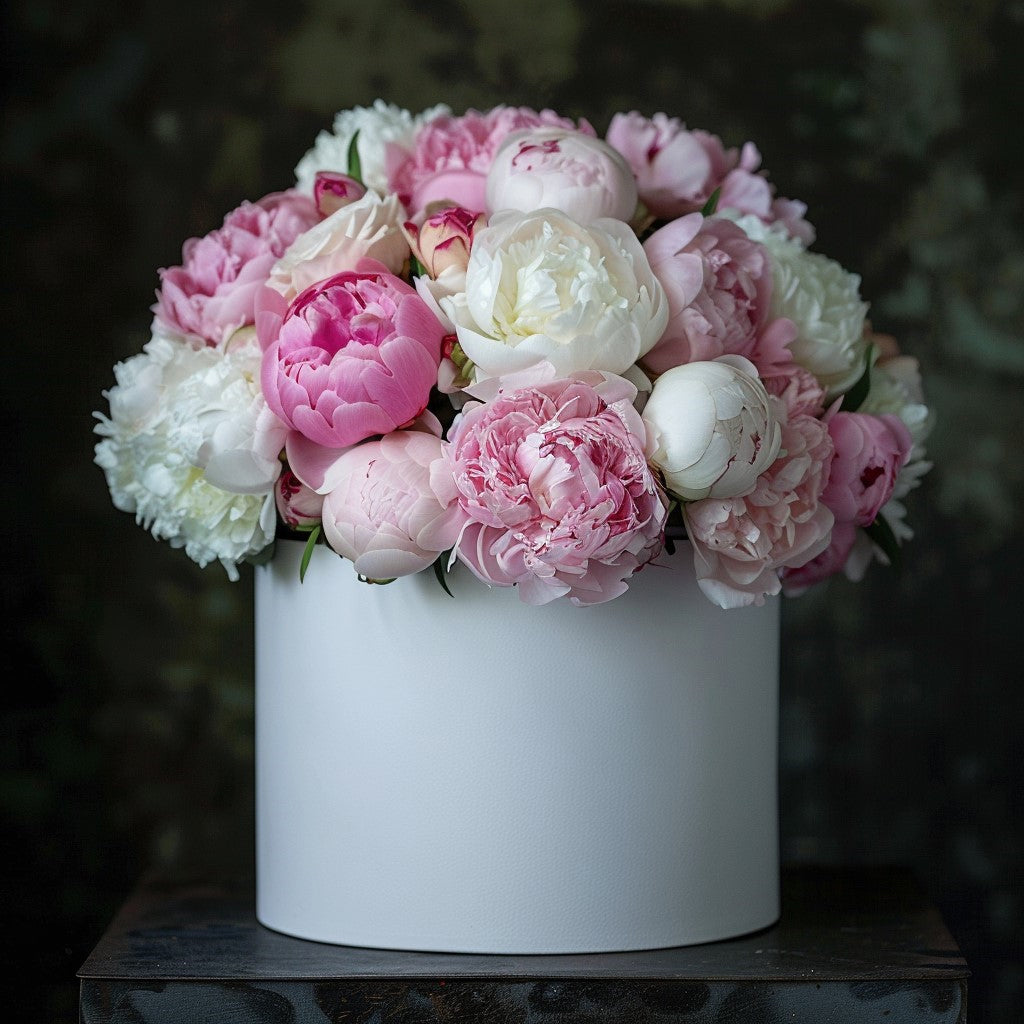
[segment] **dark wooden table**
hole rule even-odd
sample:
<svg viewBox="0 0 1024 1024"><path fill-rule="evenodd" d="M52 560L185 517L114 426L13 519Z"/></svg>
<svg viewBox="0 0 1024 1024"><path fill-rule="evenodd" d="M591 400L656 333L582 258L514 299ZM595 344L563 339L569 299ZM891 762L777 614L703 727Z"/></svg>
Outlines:
<svg viewBox="0 0 1024 1024"><path fill-rule="evenodd" d="M968 968L953 938L908 871L900 868L792 868L783 871L783 914L777 926L737 940L648 952L561 956L448 955L384 951L307 942L269 931L255 921L252 884L227 885L196 880L148 880L132 895L79 971L83 1024L409 1024L476 1022L483 1024L713 1024L855 1024L962 1024L966 1019Z"/></svg>

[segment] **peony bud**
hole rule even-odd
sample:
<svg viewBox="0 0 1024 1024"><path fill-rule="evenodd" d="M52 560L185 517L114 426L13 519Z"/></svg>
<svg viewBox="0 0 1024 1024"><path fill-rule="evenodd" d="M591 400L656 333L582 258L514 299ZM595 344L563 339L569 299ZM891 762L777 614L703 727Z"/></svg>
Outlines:
<svg viewBox="0 0 1024 1024"><path fill-rule="evenodd" d="M414 255L431 278L435 279L451 266L464 271L469 262L469 254L475 231L486 223L485 215L459 206L445 206L426 217L420 228L412 221L404 223L404 230Z"/></svg>
<svg viewBox="0 0 1024 1024"><path fill-rule="evenodd" d="M487 176L486 191L488 210L513 209L529 213L542 208L555 208L584 226L606 216L629 223L637 212L638 198L635 177L625 158L607 143L585 133L557 127L541 127L512 133L498 150Z"/></svg>
<svg viewBox="0 0 1024 1024"><path fill-rule="evenodd" d="M284 469L275 485L275 501L278 512L282 520L289 528L296 530L312 527L320 523L324 498L301 482L290 469Z"/></svg>
<svg viewBox="0 0 1024 1024"><path fill-rule="evenodd" d="M650 463L662 471L667 489L682 500L737 497L751 492L759 475L773 463L780 449L781 428L771 408L771 401L751 361L739 356L723 356L716 360L690 363L671 368L657 379L642 416L647 429L647 455Z"/></svg>
<svg viewBox="0 0 1024 1024"><path fill-rule="evenodd" d="M345 206L362 198L366 193L366 187L360 182L348 175L327 171L318 171L315 176L313 190L314 198L320 217L326 217Z"/></svg>

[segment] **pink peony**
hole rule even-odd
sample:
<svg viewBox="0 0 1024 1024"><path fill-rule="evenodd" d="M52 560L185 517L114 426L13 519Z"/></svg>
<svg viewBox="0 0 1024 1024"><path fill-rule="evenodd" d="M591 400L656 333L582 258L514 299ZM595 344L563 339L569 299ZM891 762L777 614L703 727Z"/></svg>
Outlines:
<svg viewBox="0 0 1024 1024"><path fill-rule="evenodd" d="M450 474L441 455L446 443L432 433L420 431L396 431L377 441L370 441L347 450L337 461L334 472L338 482L325 497L323 507L323 532L332 549L353 562L356 572L374 581L389 580L425 569L456 542L464 517L448 479L444 488L448 498L439 499L430 482L433 476L444 478Z"/></svg>
<svg viewBox="0 0 1024 1024"><path fill-rule="evenodd" d="M839 412L828 418L828 427L836 452L822 500L833 512L837 521L862 526L870 525L892 494L899 471L909 455L913 442L909 431L901 419L893 414L878 415Z"/></svg>
<svg viewBox="0 0 1024 1024"><path fill-rule="evenodd" d="M640 198L651 213L662 219L670 219L701 208L710 194L707 184L714 179L711 156L695 134L687 131L677 119L658 113L649 119L635 112L617 114L612 118L606 136L608 142L623 154L636 176Z"/></svg>
<svg viewBox="0 0 1024 1024"><path fill-rule="evenodd" d="M258 327L264 351L261 376L262 388L269 406L285 423L316 444L338 449L406 425L424 410L437 377L444 328L414 289L374 261L365 259L354 271L345 271L306 289L282 312L273 308L276 294L269 287L263 295L268 307L261 310Z"/></svg>
<svg viewBox="0 0 1024 1024"><path fill-rule="evenodd" d="M669 322L658 343L643 358L644 367L658 374L683 363L714 359L725 354L749 356L765 322L771 298L772 276L771 259L765 247L751 239L733 222L720 218L703 218L698 212L680 218L655 231L643 244L653 271L668 296Z"/></svg>
<svg viewBox="0 0 1024 1024"><path fill-rule="evenodd" d="M834 519L831 511L820 499L834 451L826 424L810 416L796 416L783 426L781 449L784 453L759 478L751 494L726 500L708 498L683 505L688 536L692 542L698 583L707 597L724 608L764 603L765 597L781 592L780 570L803 565L821 553L828 546Z"/></svg>
<svg viewBox="0 0 1024 1024"><path fill-rule="evenodd" d="M759 168L761 157L756 147L748 141L740 150L726 149L719 137L701 130L689 131L679 119L659 113L648 119L635 111L616 114L611 121L605 139L626 157L637 179L640 199L656 218L667 220L702 209L716 189L721 189L717 205L719 209L730 208L755 215L767 223L781 222L790 233L808 244L814 240L814 230L803 218L807 206L797 200L775 199L773 187Z"/></svg>
<svg viewBox="0 0 1024 1024"><path fill-rule="evenodd" d="M520 129L547 126L575 129L594 135L594 129L584 120L578 125L550 110L535 111L528 108L500 105L486 112L471 109L461 116L442 114L422 126L417 133L412 154L392 146L388 172L389 189L396 193L413 216L432 202L444 201L473 210L485 210L485 179L498 148L509 134Z"/></svg>
<svg viewBox="0 0 1024 1024"><path fill-rule="evenodd" d="M784 593L790 596L797 596L812 586L843 570L846 566L857 537L857 529L852 523L836 523L832 529L829 545L823 552L801 566L793 568L784 568L780 573Z"/></svg>
<svg viewBox="0 0 1024 1024"><path fill-rule="evenodd" d="M183 245L183 265L161 270L157 304L152 307L156 324L177 334L198 336L211 345L222 344L236 329L253 323L255 297L267 279L273 265L299 235L317 223L320 218L313 200L295 190L269 195L255 203L245 202L225 217L222 227L201 238L190 239Z"/></svg>
<svg viewBox="0 0 1024 1024"><path fill-rule="evenodd" d="M588 224L602 217L610 217L627 223L636 215L638 198L635 179L626 160L609 144L584 132L554 127L541 127L515 132L508 136L496 153L486 179L487 210L513 209L530 213L542 208L555 208L581 224Z"/></svg>
<svg viewBox="0 0 1024 1024"><path fill-rule="evenodd" d="M637 390L621 378L588 371L577 377L500 392L487 404L468 402L451 430L451 447L446 451L460 504L469 520L457 547L458 557L487 585L516 586L524 603L540 605L565 595L575 605L602 603L626 591L626 580L660 551L667 506L644 457L645 430L632 404Z"/></svg>

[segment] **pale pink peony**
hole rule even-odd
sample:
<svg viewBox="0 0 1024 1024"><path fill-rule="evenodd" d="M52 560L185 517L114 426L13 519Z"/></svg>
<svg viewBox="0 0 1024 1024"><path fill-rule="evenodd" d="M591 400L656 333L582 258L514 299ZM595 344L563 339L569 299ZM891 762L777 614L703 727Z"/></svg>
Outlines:
<svg viewBox="0 0 1024 1024"><path fill-rule="evenodd" d="M305 289L284 311L274 309L274 292L268 288L267 307L261 311L258 327L264 351L260 381L269 406L285 423L316 444L332 448L347 447L373 435L384 434L407 424L424 410L437 377L444 328L414 289L374 261L364 260L355 271L344 272Z"/></svg>
<svg viewBox="0 0 1024 1024"><path fill-rule="evenodd" d="M659 218L670 219L702 207L710 194L708 183L713 180L713 168L710 154L694 133L687 131L678 119L657 112L650 120L635 111L613 115L606 136L607 141L625 157L636 176L640 198L652 214Z"/></svg>
<svg viewBox="0 0 1024 1024"><path fill-rule="evenodd" d="M484 210L486 176L499 146L511 132L526 128L550 126L579 130L591 135L596 134L587 121L581 121L578 125L550 110L535 111L529 108L500 105L486 112L471 109L461 116L442 114L422 126L417 132L412 154L399 147L392 147L388 175L389 189L397 194L412 216L434 201L444 201L473 210Z"/></svg>
<svg viewBox="0 0 1024 1024"><path fill-rule="evenodd" d="M451 447L446 450L460 504L469 519L457 547L458 556L485 584L516 587L524 603L540 605L565 595L575 605L602 603L626 591L626 581L661 550L667 504L644 458L645 430L632 404L637 390L622 378L593 372L498 394L486 404L468 402L451 429Z"/></svg>
<svg viewBox="0 0 1024 1024"><path fill-rule="evenodd" d="M275 500L278 513L283 523L293 530L314 526L320 522L322 517L323 496L304 484L290 468L284 468L275 485Z"/></svg>
<svg viewBox="0 0 1024 1024"><path fill-rule="evenodd" d="M836 452L822 500L833 512L837 521L862 526L870 525L892 494L900 469L907 459L914 442L909 431L900 417L890 414L846 413L840 411L828 418L828 427Z"/></svg>
<svg viewBox="0 0 1024 1024"><path fill-rule="evenodd" d="M656 218L667 220L702 209L716 190L720 190L717 209L729 208L756 215L767 223L781 222L788 232L808 244L814 240L814 230L803 217L807 207L800 201L774 198L774 188L760 168L761 156L754 144L748 142L740 150L726 149L719 137L704 131L690 130L678 119L658 112L650 119L634 111L614 115L606 135L607 141L625 156L637 179L640 199Z"/></svg>
<svg viewBox="0 0 1024 1024"><path fill-rule="evenodd" d="M509 135L496 152L486 180L487 210L514 209L529 213L541 208L557 209L581 224L587 224L605 216L629 223L636 213L638 198L634 176L624 157L606 142L587 133L559 127L541 127L518 131Z"/></svg>
<svg viewBox="0 0 1024 1024"><path fill-rule="evenodd" d="M820 418L825 409L826 392L815 375L794 361L789 346L798 336L796 325L788 318L778 318L771 321L759 335L749 357L758 369L759 376L767 392L783 401L790 418L799 415L808 415Z"/></svg>
<svg viewBox="0 0 1024 1024"><path fill-rule="evenodd" d="M713 359L725 354L750 356L765 323L771 299L772 271L770 255L765 247L749 238L739 226L723 218L704 218L697 212L673 221L652 233L643 246L653 271L665 290L669 307L669 322L658 343L642 358L643 366L656 374L683 363Z"/></svg>
<svg viewBox="0 0 1024 1024"><path fill-rule="evenodd" d="M336 484L323 500L323 527L326 540L335 551L353 562L356 572L372 581L386 581L423 570L436 560L440 552L453 548L465 517L453 493L449 470L441 455L446 443L430 432L398 431L350 449L341 455L334 468ZM449 477L444 489L448 496L441 500L431 485L432 476Z"/></svg>
<svg viewBox="0 0 1024 1024"><path fill-rule="evenodd" d="M803 565L795 568L784 568L780 573L784 593L789 596L797 596L816 584L838 573L846 567L857 537L858 530L853 524L836 522L832 528L829 546L821 553Z"/></svg>
<svg viewBox="0 0 1024 1024"><path fill-rule="evenodd" d="M253 203L245 202L226 216L221 227L203 237L190 239L183 246L183 265L160 270L161 286L154 306L155 324L176 334L197 336L210 345L222 344L235 330L254 323L254 303L274 264L298 236L318 222L320 218L314 200L294 190L271 194Z"/></svg>
<svg viewBox="0 0 1024 1024"><path fill-rule="evenodd" d="M810 416L796 416L782 427L782 454L758 480L754 490L745 496L728 499L708 498L683 505L687 533L692 543L698 583L706 596L724 609L764 603L765 598L781 591L780 570L802 566L827 548L834 520L831 510L820 500L834 448L825 423Z"/></svg>
<svg viewBox="0 0 1024 1024"><path fill-rule="evenodd" d="M380 261L392 274L399 275L411 252L403 228L404 210L394 195L382 198L376 192L366 192L362 197L344 205L295 239L271 269L267 283L290 301L307 288L341 272L354 269L362 258Z"/></svg>

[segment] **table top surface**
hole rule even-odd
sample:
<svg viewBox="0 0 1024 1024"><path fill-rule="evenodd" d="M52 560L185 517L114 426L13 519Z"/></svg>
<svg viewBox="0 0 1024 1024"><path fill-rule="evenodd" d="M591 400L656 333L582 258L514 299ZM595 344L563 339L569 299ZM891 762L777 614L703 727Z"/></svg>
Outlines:
<svg viewBox="0 0 1024 1024"><path fill-rule="evenodd" d="M856 981L912 979L965 979L970 972L952 936L908 869L896 866L835 868L796 865L782 870L782 916L776 925L748 936L719 942L649 951L576 955L483 955L410 952L331 945L285 936L257 922L252 880L230 883L200 879L146 878L128 899L77 974L83 979L188 980L192 981L261 979L300 980L402 981L412 979L572 979L772 981Z"/></svg>

